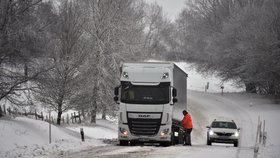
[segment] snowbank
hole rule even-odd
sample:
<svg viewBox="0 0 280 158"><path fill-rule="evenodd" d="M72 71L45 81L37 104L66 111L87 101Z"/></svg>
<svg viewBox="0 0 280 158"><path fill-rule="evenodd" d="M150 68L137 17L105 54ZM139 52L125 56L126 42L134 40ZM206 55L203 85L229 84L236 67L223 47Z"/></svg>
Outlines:
<svg viewBox="0 0 280 158"><path fill-rule="evenodd" d="M110 122L106 121L100 121L101 124L106 124L103 126L89 127L85 127L85 133L89 135L93 139L86 139L85 143L80 141L80 135L78 132L74 132L66 128L59 127L52 125L51 128L52 142L53 143L49 144L49 124L46 122L22 117L18 117L13 119L0 120L0 136L1 140L0 147L0 158L22 157L26 158L35 157L53 157L49 155L58 154L64 155L63 153L70 150L72 151L84 149L89 147L98 146L102 146L106 145L99 138L109 139L116 138L115 130L106 128L106 125L110 126ZM80 129L80 127L75 128L75 127L72 129ZM117 125L112 126L113 127Z"/></svg>

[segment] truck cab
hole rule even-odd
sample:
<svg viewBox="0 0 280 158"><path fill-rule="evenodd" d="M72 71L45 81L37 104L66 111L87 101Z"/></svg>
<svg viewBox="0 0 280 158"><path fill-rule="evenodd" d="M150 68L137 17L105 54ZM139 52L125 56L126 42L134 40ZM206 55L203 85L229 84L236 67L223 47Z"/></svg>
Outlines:
<svg viewBox="0 0 280 158"><path fill-rule="evenodd" d="M175 64L169 63L124 63L121 67L120 85L115 88L115 96L114 100L119 104L119 123L118 138L121 146L122 145L134 144L138 142L156 142L165 145L171 145L174 135L173 126L174 119L173 115L176 108L174 108L178 102L177 93L177 88L173 85L180 80L178 80L178 74L174 73ZM183 95L185 99L180 98L185 104L183 108L186 108L186 91L183 91ZM186 80L183 80L184 84L180 86L185 86L186 90ZM184 72L184 79L186 76ZM181 88L179 88L182 94Z"/></svg>

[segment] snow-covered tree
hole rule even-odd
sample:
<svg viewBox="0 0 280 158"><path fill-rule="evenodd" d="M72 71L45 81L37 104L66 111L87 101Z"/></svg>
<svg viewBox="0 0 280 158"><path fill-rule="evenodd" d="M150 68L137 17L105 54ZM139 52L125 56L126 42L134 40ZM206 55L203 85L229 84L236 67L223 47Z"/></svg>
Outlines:
<svg viewBox="0 0 280 158"><path fill-rule="evenodd" d="M61 2L58 13L57 17L56 22L53 26L57 29L52 31L52 43L50 44L48 60L47 62L52 68L51 70L41 75L37 81L38 85L37 94L36 98L40 101L44 103L52 109L58 113L57 120L57 124L60 125L61 120L61 116L64 111L68 110L74 106L70 103L72 99L76 96L79 90L80 80L80 69L84 63L86 56L86 52L84 39L83 34L83 26L85 23L85 19L82 13L82 10L79 5L79 2L75 1L66 0Z"/></svg>
<svg viewBox="0 0 280 158"><path fill-rule="evenodd" d="M14 0L1 0L0 3L0 101L4 99L21 106L22 101L18 99L21 94L29 88L29 87L24 84L37 78L39 74L48 70L49 68L42 65L39 61L46 53L45 44L47 40L45 29L49 20L45 16L50 14L50 3L44 3L40 0L30 0L26 1Z"/></svg>
<svg viewBox="0 0 280 158"><path fill-rule="evenodd" d="M86 108L91 110L91 122L95 122L97 112L100 112L104 114L109 113L115 110L113 99L113 87L116 86L119 76L119 68L121 61L131 61L142 58L141 45L143 37L143 29L144 29L142 21L143 13L142 2L129 0L88 0L83 2L84 12L87 18L84 27L86 33L88 54L86 64L83 68L82 74L87 77L84 80L84 88L81 89L77 98L87 98L83 100L76 99L76 103L83 105L87 105Z"/></svg>
<svg viewBox="0 0 280 158"><path fill-rule="evenodd" d="M185 51L186 57L189 61L197 63L199 70L206 72L213 71L224 80L235 79L238 83L245 84L247 92L256 92L268 94L279 94L279 61L279 28L279 2L275 0L259 0L237 1L227 0L223 1L215 0L200 0L190 2L178 20L179 30L183 32L180 37L183 44L181 50Z"/></svg>

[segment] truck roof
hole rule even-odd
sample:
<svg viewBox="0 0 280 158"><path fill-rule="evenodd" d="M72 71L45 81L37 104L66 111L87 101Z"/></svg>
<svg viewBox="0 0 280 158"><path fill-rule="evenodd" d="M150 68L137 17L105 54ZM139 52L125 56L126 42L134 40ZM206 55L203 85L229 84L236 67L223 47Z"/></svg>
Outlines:
<svg viewBox="0 0 280 158"><path fill-rule="evenodd" d="M177 67L178 69L179 70L185 73L188 78L188 74L184 71L178 66L175 63L171 62L124 62L126 63L122 63L121 66L122 67L136 66L137 68L137 66L142 67L144 66L142 65L148 65L143 67L146 67L152 67L162 65L164 67Z"/></svg>

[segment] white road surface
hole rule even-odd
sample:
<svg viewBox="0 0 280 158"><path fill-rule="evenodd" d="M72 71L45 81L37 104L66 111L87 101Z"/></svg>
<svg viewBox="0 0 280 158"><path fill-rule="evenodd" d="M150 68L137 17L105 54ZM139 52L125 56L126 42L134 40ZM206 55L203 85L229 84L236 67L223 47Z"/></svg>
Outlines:
<svg viewBox="0 0 280 158"><path fill-rule="evenodd" d="M207 157L216 158L253 158L254 154L253 147L255 143L256 132L258 119L259 115L267 116L273 114L273 111L279 114L280 108L275 104L270 104L270 101L257 101L257 99L252 99L249 94L241 93L227 95L215 94L192 91L188 91L188 111L192 114L195 126L192 135L192 142L193 146L185 146L179 145L167 147L149 146L129 146L125 147L116 145L116 142L106 146L90 148L82 151L72 152L65 153L62 157L76 158L77 156L81 158L100 157L117 157L148 158L184 158L188 157L197 158L203 158ZM234 147L230 144L219 144L213 143L211 147L206 145L206 126L210 124L213 119L217 118L220 119L234 120L241 129L241 131L239 147ZM280 153L279 152L280 143L279 138L269 140L266 148L261 148L259 158L265 158L269 157L274 158L279 158ZM275 127L267 127L270 132L268 133L276 133L279 131L279 127L272 125L278 121L268 124ZM268 117L267 120L279 119L279 115L274 118ZM268 109L264 113L262 109Z"/></svg>

